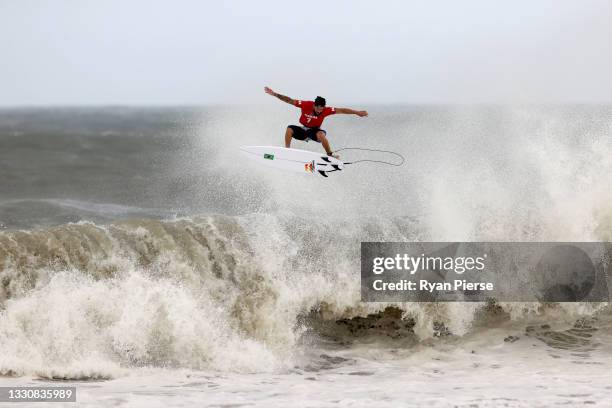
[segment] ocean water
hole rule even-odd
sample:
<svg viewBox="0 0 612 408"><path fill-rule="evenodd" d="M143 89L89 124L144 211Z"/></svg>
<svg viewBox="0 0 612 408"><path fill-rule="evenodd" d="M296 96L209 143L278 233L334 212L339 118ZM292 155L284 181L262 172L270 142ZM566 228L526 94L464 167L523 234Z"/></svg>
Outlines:
<svg viewBox="0 0 612 408"><path fill-rule="evenodd" d="M76 385L79 406L153 407L158 406L366 406L487 407L612 406L612 308L607 304L469 303L360 303L359 250L361 241L612 241L612 106L512 107L380 106L369 109L370 118L339 115L325 120L332 148L359 147L399 151L408 161L401 168L361 162L327 178L286 173L243 160L237 148L243 144L282 144L284 127L297 119L289 107L260 108L91 108L5 109L0 112L0 385ZM343 159L389 159L382 153L342 151ZM319 144L294 142L294 147L321 151Z"/></svg>

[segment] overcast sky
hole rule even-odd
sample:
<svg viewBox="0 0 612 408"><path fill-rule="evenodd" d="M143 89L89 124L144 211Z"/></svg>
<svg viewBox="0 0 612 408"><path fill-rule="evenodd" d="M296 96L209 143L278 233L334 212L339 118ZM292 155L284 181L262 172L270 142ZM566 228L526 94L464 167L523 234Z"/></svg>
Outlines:
<svg viewBox="0 0 612 408"><path fill-rule="evenodd" d="M348 103L499 103L612 102L612 0L558 0L340 1L273 1L33 0L0 0L0 105L137 105L261 103L264 84L295 98L311 98L317 95Z"/></svg>

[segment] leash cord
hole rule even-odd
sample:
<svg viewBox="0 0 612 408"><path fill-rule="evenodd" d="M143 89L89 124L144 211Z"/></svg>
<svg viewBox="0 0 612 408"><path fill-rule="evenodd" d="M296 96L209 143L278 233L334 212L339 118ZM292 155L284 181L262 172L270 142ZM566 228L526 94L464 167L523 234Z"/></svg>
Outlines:
<svg viewBox="0 0 612 408"><path fill-rule="evenodd" d="M344 162L344 164L353 164L361 162L369 162L385 164L393 166L401 166L405 163L405 158L400 154L396 152L384 150L353 147L344 147L333 152L336 153L345 150L357 150L362 151L379 152L392 154L399 157L402 161L399 163L395 163L379 160L363 159L350 162Z"/></svg>

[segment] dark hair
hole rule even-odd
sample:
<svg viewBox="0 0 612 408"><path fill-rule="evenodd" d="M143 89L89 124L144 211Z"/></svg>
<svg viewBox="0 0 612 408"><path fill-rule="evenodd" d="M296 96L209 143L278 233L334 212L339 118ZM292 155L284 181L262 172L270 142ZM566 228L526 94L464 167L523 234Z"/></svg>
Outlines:
<svg viewBox="0 0 612 408"><path fill-rule="evenodd" d="M322 96L317 96L314 102L314 105L317 106L324 106L326 105L326 101L325 98L321 97Z"/></svg>

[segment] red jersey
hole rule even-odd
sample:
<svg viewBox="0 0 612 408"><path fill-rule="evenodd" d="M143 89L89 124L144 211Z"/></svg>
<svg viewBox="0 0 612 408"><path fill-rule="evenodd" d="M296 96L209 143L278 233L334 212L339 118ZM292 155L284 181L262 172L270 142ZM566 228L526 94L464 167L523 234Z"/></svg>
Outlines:
<svg viewBox="0 0 612 408"><path fill-rule="evenodd" d="M299 121L302 125L311 128L319 128L322 124L325 117L332 115L336 113L336 109L332 107L325 107L320 114L316 115L314 111L314 101L307 101L295 100L295 106L301 108L301 115Z"/></svg>

